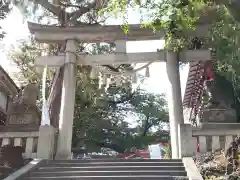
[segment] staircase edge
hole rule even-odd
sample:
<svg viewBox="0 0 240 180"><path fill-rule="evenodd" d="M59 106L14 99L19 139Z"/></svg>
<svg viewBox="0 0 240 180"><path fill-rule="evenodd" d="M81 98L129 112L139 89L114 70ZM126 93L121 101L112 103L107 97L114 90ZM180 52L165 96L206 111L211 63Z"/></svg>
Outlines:
<svg viewBox="0 0 240 180"><path fill-rule="evenodd" d="M18 170L10 175L4 179L2 180L20 180L18 179L22 177L27 174L28 174L28 172L34 169L35 169L40 166L44 163L44 160L42 159L35 159L33 160Z"/></svg>
<svg viewBox="0 0 240 180"><path fill-rule="evenodd" d="M183 157L182 160L187 173L187 175L189 178L189 180L203 180L203 179L192 157Z"/></svg>

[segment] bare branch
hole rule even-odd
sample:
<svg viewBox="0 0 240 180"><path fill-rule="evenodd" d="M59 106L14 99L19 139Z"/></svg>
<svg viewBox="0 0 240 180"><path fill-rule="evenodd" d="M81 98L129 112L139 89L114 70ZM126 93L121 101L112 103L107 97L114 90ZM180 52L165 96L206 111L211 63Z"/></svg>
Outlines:
<svg viewBox="0 0 240 180"><path fill-rule="evenodd" d="M35 0L34 2L39 5L41 6L56 16L58 16L60 14L61 10L61 8L54 5L48 2L48 0Z"/></svg>
<svg viewBox="0 0 240 180"><path fill-rule="evenodd" d="M105 67L114 72L120 72L119 69L119 67L116 68L112 66L108 65L103 65L101 66Z"/></svg>
<svg viewBox="0 0 240 180"><path fill-rule="evenodd" d="M97 3L96 2L95 0L93 3L89 4L85 7L82 7L78 10L74 12L70 13L70 19L68 23L73 24L77 21L77 19L81 17L83 15L88 12L92 9L95 8Z"/></svg>

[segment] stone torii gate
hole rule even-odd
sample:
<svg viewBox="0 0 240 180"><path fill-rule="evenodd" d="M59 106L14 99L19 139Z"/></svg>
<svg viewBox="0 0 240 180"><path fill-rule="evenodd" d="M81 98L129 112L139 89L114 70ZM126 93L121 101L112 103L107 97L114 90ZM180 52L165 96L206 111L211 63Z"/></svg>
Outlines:
<svg viewBox="0 0 240 180"><path fill-rule="evenodd" d="M61 105L59 119L59 132L56 158L63 159L69 159L71 156L71 149L72 131L75 97L76 75L76 66L81 64L94 66L97 65L127 64L149 62L166 62L167 75L170 83L170 89L168 93L170 130L172 154L172 158L180 158L181 156L179 150L179 124L184 124L183 115L180 81L179 68L179 60L187 62L192 61L211 60L211 53L207 50L187 50L179 53L163 51L134 53L126 53L126 41L155 40L163 39L164 35L162 32L153 33L151 29L140 28L140 25L130 25L129 34L124 34L120 26L102 26L98 25L85 27L64 27L64 28L53 26L35 24L29 22L28 25L31 33L35 35L36 40L41 43L66 43L66 47L64 55L52 56L46 56L38 57L35 62L36 66L44 66L47 64L48 67L64 67L64 71L62 89ZM90 55L76 53L78 42L90 43L97 42L116 42L116 52L112 54ZM204 36L206 33L206 27L203 25L197 27L195 32L190 32L191 35L200 36Z"/></svg>

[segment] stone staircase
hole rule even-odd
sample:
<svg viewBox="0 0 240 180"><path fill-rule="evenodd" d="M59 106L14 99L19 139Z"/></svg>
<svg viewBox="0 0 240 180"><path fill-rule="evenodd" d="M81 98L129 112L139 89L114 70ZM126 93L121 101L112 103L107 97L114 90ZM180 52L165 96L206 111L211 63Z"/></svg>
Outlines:
<svg viewBox="0 0 240 180"><path fill-rule="evenodd" d="M47 160L42 163L39 166L32 169L19 179L21 180L188 180L187 174L185 168L181 159L168 159L156 160L124 159L97 159L93 160Z"/></svg>

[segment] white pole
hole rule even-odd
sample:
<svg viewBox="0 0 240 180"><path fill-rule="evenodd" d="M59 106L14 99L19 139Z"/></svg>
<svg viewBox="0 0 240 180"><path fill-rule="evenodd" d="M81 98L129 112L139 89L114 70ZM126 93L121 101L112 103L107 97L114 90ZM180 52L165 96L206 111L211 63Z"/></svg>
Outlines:
<svg viewBox="0 0 240 180"><path fill-rule="evenodd" d="M180 124L184 124L183 115L182 99L181 94L180 78L179 69L179 64L177 54L176 52L167 52L167 54L166 69L169 82L169 89L167 95L168 93L168 98L169 116L170 130L171 144L172 154L172 158L175 159L179 158L179 146L178 135L179 137L178 130L178 125Z"/></svg>
<svg viewBox="0 0 240 180"><path fill-rule="evenodd" d="M50 119L49 115L48 110L46 99L46 87L47 71L47 65L46 65L43 72L42 83L42 96L43 100L42 109L42 114L41 125L50 125Z"/></svg>

